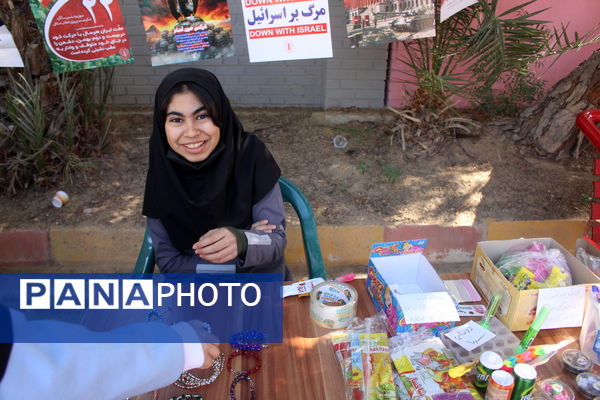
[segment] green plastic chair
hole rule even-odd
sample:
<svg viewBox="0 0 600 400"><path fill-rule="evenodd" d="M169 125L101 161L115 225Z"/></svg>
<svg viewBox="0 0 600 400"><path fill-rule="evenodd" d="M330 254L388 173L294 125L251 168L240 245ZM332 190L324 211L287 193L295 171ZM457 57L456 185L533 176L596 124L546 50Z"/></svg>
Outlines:
<svg viewBox="0 0 600 400"><path fill-rule="evenodd" d="M312 278L320 277L327 279L326 272L323 261L313 212L309 202L298 187L285 178L279 177L279 183L283 201L291 204L299 217L309 277ZM134 273L149 273L153 272L155 264L155 255L152 244L152 241L148 231L146 229L139 254L135 264Z"/></svg>

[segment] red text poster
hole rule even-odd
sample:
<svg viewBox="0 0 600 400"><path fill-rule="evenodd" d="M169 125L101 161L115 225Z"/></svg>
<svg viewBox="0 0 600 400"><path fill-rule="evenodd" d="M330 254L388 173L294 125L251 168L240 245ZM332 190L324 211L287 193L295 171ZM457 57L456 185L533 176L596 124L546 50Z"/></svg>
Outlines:
<svg viewBox="0 0 600 400"><path fill-rule="evenodd" d="M195 61L199 60L231 56L234 54L234 50L229 10L226 0L208 0L204 1L192 0L138 0L141 12L142 19L151 56L151 64L155 66Z"/></svg>
<svg viewBox="0 0 600 400"><path fill-rule="evenodd" d="M118 0L30 0L31 7L38 26L43 33L44 42L49 53L53 68L57 72L63 72L129 63L133 62L129 41Z"/></svg>

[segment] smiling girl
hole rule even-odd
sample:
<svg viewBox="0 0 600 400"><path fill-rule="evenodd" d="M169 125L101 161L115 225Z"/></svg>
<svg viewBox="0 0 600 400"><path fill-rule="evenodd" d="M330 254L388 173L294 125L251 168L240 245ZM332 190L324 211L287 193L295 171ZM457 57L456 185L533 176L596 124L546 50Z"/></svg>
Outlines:
<svg viewBox="0 0 600 400"><path fill-rule="evenodd" d="M161 272L264 272L285 274L283 278L290 279L289 272L283 263L283 253L286 243L284 209L278 183L280 169L265 145L255 135L245 132L216 77L208 71L194 68L184 68L168 74L157 89L154 109L153 130L150 142L149 167L146 183L143 210L156 255L157 264Z"/></svg>

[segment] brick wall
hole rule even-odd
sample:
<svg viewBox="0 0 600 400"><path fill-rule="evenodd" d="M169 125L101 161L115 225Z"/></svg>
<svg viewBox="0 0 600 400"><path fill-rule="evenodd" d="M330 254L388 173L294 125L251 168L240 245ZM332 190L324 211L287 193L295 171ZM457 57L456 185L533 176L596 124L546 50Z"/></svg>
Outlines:
<svg viewBox="0 0 600 400"><path fill-rule="evenodd" d="M334 107L383 107L387 61L387 47L364 49L351 49L345 34L345 22L343 0L332 0L329 5L330 9L333 51L334 58L276 62L249 63L243 21L241 0L228 0L233 26L234 44L236 49L235 56L191 63L152 67L137 2L133 0L120 0L135 58L134 64L115 67L115 103L123 105L152 105L154 90L167 73L187 65L198 66L211 71L217 75L233 105L248 106L303 106L329 108Z"/></svg>

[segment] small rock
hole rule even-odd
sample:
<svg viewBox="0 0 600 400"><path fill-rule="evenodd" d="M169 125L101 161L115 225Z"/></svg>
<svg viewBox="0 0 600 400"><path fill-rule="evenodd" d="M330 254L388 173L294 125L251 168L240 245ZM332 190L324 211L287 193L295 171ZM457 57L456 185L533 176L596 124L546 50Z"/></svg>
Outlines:
<svg viewBox="0 0 600 400"><path fill-rule="evenodd" d="M523 138L519 135L515 133L516 134L511 135L511 140L516 141L518 141L522 139Z"/></svg>

